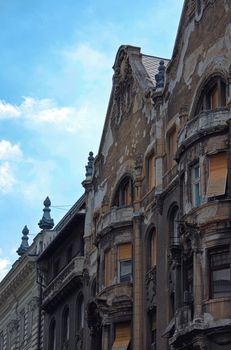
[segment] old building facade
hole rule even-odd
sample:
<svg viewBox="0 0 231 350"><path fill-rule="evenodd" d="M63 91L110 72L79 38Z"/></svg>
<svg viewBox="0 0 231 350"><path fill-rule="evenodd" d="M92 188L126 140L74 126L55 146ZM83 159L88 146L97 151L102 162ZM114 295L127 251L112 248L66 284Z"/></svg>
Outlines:
<svg viewBox="0 0 231 350"><path fill-rule="evenodd" d="M28 238L29 231L26 225L22 232L22 242L17 252L20 257L13 265L11 269L0 284L0 350L15 350L19 349L26 350L43 350L43 318L41 306L42 288L40 278L37 272L37 266L36 264L37 258L50 243L56 235L56 231L51 229L54 225L53 221L50 217L50 201L48 196L44 202L43 216L39 223L41 231L36 236L29 247Z"/></svg>
<svg viewBox="0 0 231 350"><path fill-rule="evenodd" d="M115 58L112 89L98 153L95 158L90 152L83 186L86 192L56 227L58 233L56 237L40 256L38 262L43 291L41 303L44 315L44 330L43 345L46 350L76 349L93 350L165 350L169 349L228 350L231 345L231 171L231 16L231 4L229 0L185 0L171 61L142 54L140 48L126 45L120 47Z"/></svg>

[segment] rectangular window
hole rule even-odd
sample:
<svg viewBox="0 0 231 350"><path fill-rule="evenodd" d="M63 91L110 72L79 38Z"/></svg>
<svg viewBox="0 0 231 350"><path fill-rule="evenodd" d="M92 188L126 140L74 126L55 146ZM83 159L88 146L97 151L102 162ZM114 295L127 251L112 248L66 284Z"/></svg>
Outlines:
<svg viewBox="0 0 231 350"><path fill-rule="evenodd" d="M176 162L174 158L177 150L177 135L176 128L175 128L169 133L168 138L168 152L169 158L168 162L169 168L175 166Z"/></svg>
<svg viewBox="0 0 231 350"><path fill-rule="evenodd" d="M148 165L147 163L148 173L148 186L149 190L150 190L155 187L155 161L154 154L152 154L148 159Z"/></svg>
<svg viewBox="0 0 231 350"><path fill-rule="evenodd" d="M225 194L226 185L227 177L227 154L226 152L222 152L211 156L209 158L209 175L207 191L207 195L208 197L212 197Z"/></svg>
<svg viewBox="0 0 231 350"><path fill-rule="evenodd" d="M109 286L111 284L112 276L112 262L111 249L110 249L105 252L104 261L104 282L105 286Z"/></svg>
<svg viewBox="0 0 231 350"><path fill-rule="evenodd" d="M200 183L200 170L199 163L196 163L192 168L191 172L192 186L192 202L194 207L198 207L201 203Z"/></svg>
<svg viewBox="0 0 231 350"><path fill-rule="evenodd" d="M132 253L132 248L130 243L128 243L124 244L118 245L118 276L119 282L130 282L132 278L132 259L131 261Z"/></svg>
<svg viewBox="0 0 231 350"><path fill-rule="evenodd" d="M210 292L211 298L231 297L231 281L230 256L230 252L228 248L219 249L213 250L209 252L210 272Z"/></svg>
<svg viewBox="0 0 231 350"><path fill-rule="evenodd" d="M131 327L130 322L126 322L122 323L119 323L115 325L115 339L112 348L112 350L117 350L121 349L125 350L128 349L129 344L131 339Z"/></svg>

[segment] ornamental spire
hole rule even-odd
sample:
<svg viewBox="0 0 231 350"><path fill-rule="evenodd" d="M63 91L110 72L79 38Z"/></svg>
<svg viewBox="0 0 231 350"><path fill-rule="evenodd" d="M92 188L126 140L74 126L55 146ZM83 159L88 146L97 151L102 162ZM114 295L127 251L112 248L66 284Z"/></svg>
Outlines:
<svg viewBox="0 0 231 350"><path fill-rule="evenodd" d="M22 236L21 240L22 240L21 244L17 251L17 253L20 257L21 256L26 252L29 247L28 240L29 238L28 237L29 231L27 227L28 226L25 226L22 231L23 236Z"/></svg>
<svg viewBox="0 0 231 350"><path fill-rule="evenodd" d="M49 198L50 197L46 197L46 198L43 203L45 207L44 206L43 213L44 211L42 219L39 221L38 226L42 229L48 229L48 230L53 228L54 224L54 222L50 215L50 210L49 206L50 208L51 202Z"/></svg>
<svg viewBox="0 0 231 350"><path fill-rule="evenodd" d="M166 70L164 63L164 61L162 60L160 60L158 70L159 71L155 76L156 84L156 88L162 88L164 87L165 73L165 68Z"/></svg>
<svg viewBox="0 0 231 350"><path fill-rule="evenodd" d="M85 176L87 177L91 177L93 173L93 166L94 158L92 150L90 153L89 151L88 164L84 167L86 168L86 172Z"/></svg>

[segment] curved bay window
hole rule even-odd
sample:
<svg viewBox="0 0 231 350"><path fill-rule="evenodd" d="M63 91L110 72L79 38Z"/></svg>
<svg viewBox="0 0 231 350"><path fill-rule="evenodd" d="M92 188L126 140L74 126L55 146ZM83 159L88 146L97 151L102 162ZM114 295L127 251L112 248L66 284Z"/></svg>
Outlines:
<svg viewBox="0 0 231 350"><path fill-rule="evenodd" d="M49 330L49 342L48 349L51 350L56 350L56 323L55 319L52 319L50 323Z"/></svg>
<svg viewBox="0 0 231 350"><path fill-rule="evenodd" d="M152 228L148 235L147 246L147 250L148 254L147 261L148 264L147 265L148 269L150 269L156 266L157 254L157 237L155 228Z"/></svg>
<svg viewBox="0 0 231 350"><path fill-rule="evenodd" d="M196 115L203 111L214 110L218 108L225 107L226 105L226 85L224 80L219 76L216 76L209 80L209 81L204 87L202 91L196 111Z"/></svg>
<svg viewBox="0 0 231 350"><path fill-rule="evenodd" d="M70 325L69 308L67 307L66 306L63 312L62 323L62 337L63 349L68 349L68 345L70 334Z"/></svg>
<svg viewBox="0 0 231 350"><path fill-rule="evenodd" d="M132 180L129 176L126 176L120 183L116 192L113 202L113 206L117 206L119 207L124 206L128 206L132 204L133 190L132 191L133 187Z"/></svg>

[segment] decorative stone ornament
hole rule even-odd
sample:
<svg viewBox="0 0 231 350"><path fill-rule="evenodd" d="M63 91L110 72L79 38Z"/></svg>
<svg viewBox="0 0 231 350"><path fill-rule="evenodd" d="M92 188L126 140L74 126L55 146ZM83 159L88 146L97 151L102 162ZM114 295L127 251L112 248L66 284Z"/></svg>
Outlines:
<svg viewBox="0 0 231 350"><path fill-rule="evenodd" d="M155 76L156 84L156 88L163 88L164 86L165 74L165 70L164 61L162 60L160 60L158 70L159 71Z"/></svg>
<svg viewBox="0 0 231 350"><path fill-rule="evenodd" d="M91 177L93 174L93 168L94 158L92 150L90 153L89 151L88 164L84 167L86 168L86 172L85 176L87 177Z"/></svg>
<svg viewBox="0 0 231 350"><path fill-rule="evenodd" d="M46 198L43 203L45 207L43 210L44 213L42 219L39 221L38 226L42 229L48 229L48 230L53 228L54 224L54 222L50 215L50 210L49 206L50 208L51 202L49 198L50 197L46 197Z"/></svg>
<svg viewBox="0 0 231 350"><path fill-rule="evenodd" d="M29 247L28 240L29 238L28 237L29 231L27 227L28 226L25 226L22 231L23 236L22 236L21 240L22 240L21 244L17 251L17 253L20 257L21 256L26 252Z"/></svg>

